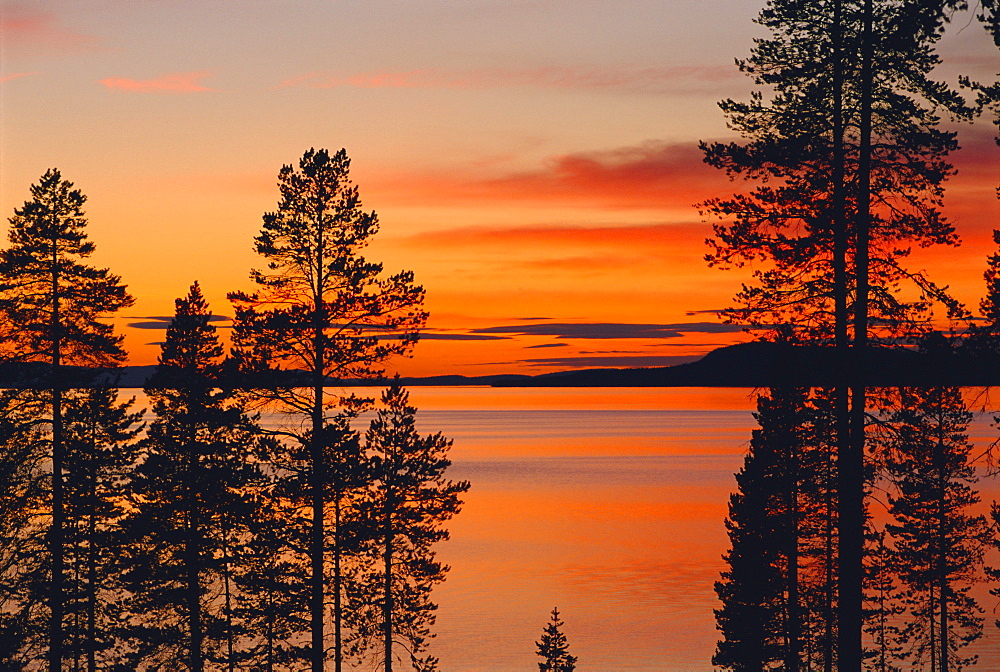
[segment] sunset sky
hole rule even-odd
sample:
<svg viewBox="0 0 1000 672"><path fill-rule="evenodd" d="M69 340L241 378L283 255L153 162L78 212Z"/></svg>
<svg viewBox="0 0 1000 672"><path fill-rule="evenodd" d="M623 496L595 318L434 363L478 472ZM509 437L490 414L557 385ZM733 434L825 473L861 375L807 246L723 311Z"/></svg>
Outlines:
<svg viewBox="0 0 1000 672"><path fill-rule="evenodd" d="M383 227L368 255L391 270L412 269L427 291L431 328L411 360L395 363L403 374L538 372L582 367L663 365L684 361L742 335L718 324L713 311L725 307L745 276L707 268L702 260L709 228L693 206L700 200L735 189L726 178L702 164L697 141L729 138L717 100L748 97L752 84L732 63L749 52L761 3L744 0L67 0L3 1L0 73L0 229L47 167L57 167L89 197L90 234L99 249L93 260L121 275L138 302L115 320L125 334L132 364L153 364L174 299L198 279L217 314L232 315L225 293L249 288L248 269L262 264L251 248L263 215L277 204L276 173L311 147L346 148L365 208L377 210ZM962 248L922 252L913 261L969 303L978 302L991 229L1000 225L994 187L1000 180L1000 150L992 142L993 129L986 121L959 128L963 150L953 157L960 174L950 182L947 207L964 241ZM959 73L989 81L1000 69L996 48L970 15L961 15L942 43L942 78L955 82Z"/></svg>

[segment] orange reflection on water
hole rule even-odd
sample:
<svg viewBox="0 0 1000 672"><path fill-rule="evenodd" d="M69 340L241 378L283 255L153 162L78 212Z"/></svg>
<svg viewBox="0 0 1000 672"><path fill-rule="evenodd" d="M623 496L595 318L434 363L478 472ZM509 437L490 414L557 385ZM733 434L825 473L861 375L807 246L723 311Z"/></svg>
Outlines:
<svg viewBox="0 0 1000 672"><path fill-rule="evenodd" d="M752 388L720 388L698 387L681 388L623 387L521 387L458 386L447 387L413 386L409 388L412 405L422 410L472 410L479 409L502 410L540 410L559 409L592 410L749 410L753 407ZM352 388L361 396L377 397L382 388L371 387Z"/></svg>

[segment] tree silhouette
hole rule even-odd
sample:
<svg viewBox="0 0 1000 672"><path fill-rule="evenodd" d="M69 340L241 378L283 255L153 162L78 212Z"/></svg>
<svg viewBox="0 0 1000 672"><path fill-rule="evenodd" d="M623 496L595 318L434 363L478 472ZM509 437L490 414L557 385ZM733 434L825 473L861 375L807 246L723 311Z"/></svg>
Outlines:
<svg viewBox="0 0 1000 672"><path fill-rule="evenodd" d="M838 569L837 545L838 535L836 440L837 414L837 389L816 389L811 391L804 408L792 411L804 424L799 455L794 459L799 475L799 563L801 567L800 586L803 637L801 658L805 669L819 669L830 671L834 669L837 626L835 611L837 600L836 578Z"/></svg>
<svg viewBox="0 0 1000 672"><path fill-rule="evenodd" d="M248 489L249 504L245 538L234 551L238 559L234 567L233 582L237 588L233 606L234 615L242 624L247 634L238 657L241 664L263 672L274 672L278 670L301 670L304 661L308 661L308 638L302 638L304 624L308 623L308 585L301 579L309 570L302 551L308 544L307 528L301 520L308 517L306 512L288 504L298 500L298 482L279 474L285 449L272 437L258 442L259 460L263 466L258 486Z"/></svg>
<svg viewBox="0 0 1000 672"><path fill-rule="evenodd" d="M32 198L10 217L9 247L0 251L0 313L12 329L14 357L20 362L45 362L49 373L43 384L50 392L51 436L51 523L48 538L51 584L46 600L50 615L49 636L49 671L61 672L63 656L64 582L64 534L65 518L63 484L64 454L61 398L66 384L63 365L114 365L122 361L121 337L99 319L133 303L117 275L82 263L95 249L85 233L86 219L82 208L87 198L56 170L51 168L30 189Z"/></svg>
<svg viewBox="0 0 1000 672"><path fill-rule="evenodd" d="M803 483L809 480L801 465L809 429L808 390L801 388L778 388L758 397L758 409L755 415L761 427L754 432L744 466L736 477L738 491L731 496L726 525L732 546L723 557L728 565L715 589L723 606L715 611L721 636L712 664L738 672L763 669L780 664L787 670L798 669L803 652L802 639L804 609L800 588L800 542L803 513L801 492Z"/></svg>
<svg viewBox="0 0 1000 672"><path fill-rule="evenodd" d="M747 139L745 143L703 143L707 162L733 176L760 182L760 186L747 193L705 201L704 212L718 218L708 263L727 268L755 260L771 262L753 271L757 284L745 286L730 314L735 319L761 325L792 325L802 337L832 339L836 327L834 302L836 209L842 207L852 249L844 250L849 265L867 254L871 267L865 275L874 315L881 319L866 325L877 334L905 333L927 304L896 299L900 281L915 281L927 298L948 299L925 277L901 266L910 245L957 244L953 229L939 213L943 181L952 172L945 158L956 146L954 133L939 130L937 108L943 105L966 114L956 94L929 79L930 69L939 61L931 49L940 32L941 12L929 18L924 9L936 3L913 3L918 9L881 1L872 9L877 83L871 94L874 137L866 146L860 140L864 120L862 102L865 2L837 2L820 5L802 0L772 0L757 19L771 34L759 40L750 58L739 63L760 87L775 91L769 101L756 92L747 104L729 100L719 103L732 127ZM867 202L874 204L868 245L859 247L856 221ZM834 143L833 99L843 97L844 147ZM835 204L833 175L839 167L845 175L844 202ZM873 145L871 188L864 189L861 163ZM847 291L857 301L858 268L847 268L847 277L854 279ZM843 166L833 161L841 150ZM834 45L839 27L841 44Z"/></svg>
<svg viewBox="0 0 1000 672"><path fill-rule="evenodd" d="M558 609L554 607L549 621L544 628L541 639L536 643L537 649L536 654L544 660L538 663L540 672L574 672L577 658L569 654L567 639L560 629L564 624L560 619Z"/></svg>
<svg viewBox="0 0 1000 672"><path fill-rule="evenodd" d="M849 374L861 368L848 359L849 338L859 363L871 336L890 342L925 328L932 300L944 303L952 314L962 314L961 306L922 273L905 267L911 247L958 243L952 227L941 215L942 185L951 171L946 155L957 146L954 133L939 129L941 109L963 117L972 114L955 92L930 78L939 59L932 49L958 0L905 4L888 0L838 0L820 4L805 0L771 0L757 20L770 34L756 41L751 57L739 64L770 97L755 91L747 103L726 100L720 104L731 127L745 137L745 143L702 143L707 163L759 185L747 193L705 201L702 211L718 219L708 263L725 268L754 263L753 282L742 287L728 316L734 321L792 331L794 338L836 343L842 358L843 384L838 386L836 436L838 444L839 646L842 666L851 670L861 666L862 560L866 391L856 383L848 393ZM907 282L916 288L915 296L900 293Z"/></svg>
<svg viewBox="0 0 1000 672"><path fill-rule="evenodd" d="M253 474L243 455L254 443L254 429L240 408L229 401L230 393L217 386L222 364L222 349L197 282L185 298L176 300L176 314L167 332L157 369L145 388L155 416L142 443L141 461L134 470L128 492L131 512L121 525L127 542L120 559L123 585L131 594L126 613L129 619L124 633L132 645L125 660L134 669L149 669L183 660L188 670L200 672L209 658L217 659L230 622L215 593L231 572L227 539L241 528L235 514L242 509L243 490Z"/></svg>
<svg viewBox="0 0 1000 672"><path fill-rule="evenodd" d="M982 610L969 592L972 585L982 580L982 567L988 532L985 519L969 511L980 499L971 486L976 481L966 431L971 418L958 388L934 387L901 389L901 406L892 419L897 438L892 447L892 474L899 492L888 499L894 521L885 527L893 536L899 579L906 589L902 601L909 615L899 639L905 647L904 655L918 665L935 672L959 670L975 661L975 657L963 657L959 650L982 635Z"/></svg>
<svg viewBox="0 0 1000 672"><path fill-rule="evenodd" d="M391 672L400 648L406 652L414 670L430 672L437 669L437 659L425 654L435 617L436 606L430 599L433 586L443 581L449 567L436 561L433 545L450 537L443 524L460 511L460 496L469 489L469 482L447 480L444 474L452 462L446 456L452 442L439 434L420 436L415 429L415 408L409 405L408 394L397 381L381 395L381 405L366 434L365 448L369 456L370 483L359 504L361 520L366 523L370 535L360 558L361 566L350 586L352 636L352 652L360 658L381 659L383 672Z"/></svg>
<svg viewBox="0 0 1000 672"><path fill-rule="evenodd" d="M425 293L413 283L413 274L406 271L383 277L381 265L367 261L360 253L378 229L377 215L362 211L357 187L349 181L350 161L343 149L331 156L327 150L310 149L302 157L297 168L286 164L279 173L280 202L275 212L265 214L261 232L255 239L257 253L267 259L267 270L253 270L250 277L259 288L255 293L234 292L230 296L236 308L234 339L236 354L245 370L261 371L275 366L307 371L309 388L275 386L269 379L254 391L259 399L275 402L284 410L308 418L308 430L290 432L292 438L307 449L309 468L307 496L312 513L309 550L312 671L322 672L324 657L326 510L329 491L328 476L324 473L327 412L343 400L323 390L329 377L363 377L379 374L385 360L408 352L427 316L420 308ZM334 660L336 672L342 670L342 614L334 608Z"/></svg>
<svg viewBox="0 0 1000 672"><path fill-rule="evenodd" d="M74 668L93 672L113 661L116 633L119 588L115 574L115 565L118 525L125 512L125 502L120 495L136 458L135 439L141 429L142 412L132 411L133 400L118 402L118 391L110 387L69 391L65 401L66 485L68 597L67 603L68 657L72 656Z"/></svg>

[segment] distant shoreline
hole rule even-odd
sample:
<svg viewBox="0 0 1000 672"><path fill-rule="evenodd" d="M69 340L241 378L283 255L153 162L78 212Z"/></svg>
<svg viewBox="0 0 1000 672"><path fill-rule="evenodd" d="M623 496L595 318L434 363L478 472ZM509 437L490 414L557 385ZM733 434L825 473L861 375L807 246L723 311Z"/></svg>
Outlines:
<svg viewBox="0 0 1000 672"><path fill-rule="evenodd" d="M973 359L949 352L930 355L903 348L871 348L863 361L842 366L833 347L801 345L756 341L728 346L713 350L697 361L668 367L584 369L537 374L502 374L477 376L447 375L420 377L400 377L399 382L405 386L565 387L750 387L863 385L868 387L981 386L1000 385L1000 357ZM115 370L88 369L83 367L66 367L65 387L113 386L124 388L142 388L156 367L152 366L128 366ZM13 388L45 387L46 364L0 364L0 387ZM310 382L294 371L277 371L237 380L220 381L220 385L238 387L280 387L309 386ZM389 378L371 379L328 379L327 385L344 387L385 386L393 381Z"/></svg>

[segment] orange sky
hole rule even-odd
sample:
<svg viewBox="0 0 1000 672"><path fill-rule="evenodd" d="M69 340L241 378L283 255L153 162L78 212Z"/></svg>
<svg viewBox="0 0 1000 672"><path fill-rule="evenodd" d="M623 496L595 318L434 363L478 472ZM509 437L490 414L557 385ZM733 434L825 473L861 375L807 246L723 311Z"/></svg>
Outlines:
<svg viewBox="0 0 1000 672"><path fill-rule="evenodd" d="M741 335L715 327L712 311L726 306L746 275L707 269L702 260L708 228L692 205L734 187L701 162L696 141L728 137L716 102L726 96L745 98L752 87L732 63L750 49L758 4L735 0L520 2L476 0L301 2L38 0L3 2L0 77L0 203L6 219L27 196L27 189L48 167L58 167L87 194L95 261L122 275L138 302L117 320L135 365L154 362L162 329L129 327L172 314L174 300L197 278L217 313L230 315L225 293L248 287L247 270L260 263L251 250L261 215L276 204L275 175L310 147L347 148L366 208L378 211L383 227L369 254L392 270L410 267L427 290L432 336L418 346L413 358L393 365L406 374L533 372L602 365L633 366L682 362ZM919 252L913 261L968 302L977 302L990 231L1000 220L993 188L1000 176L989 124L959 128L963 149L953 158L961 173L949 185L947 208L966 244L957 250ZM960 71L985 80L998 70L996 50L975 23L944 38L942 77L953 80ZM667 325L656 333L634 325Z"/></svg>

